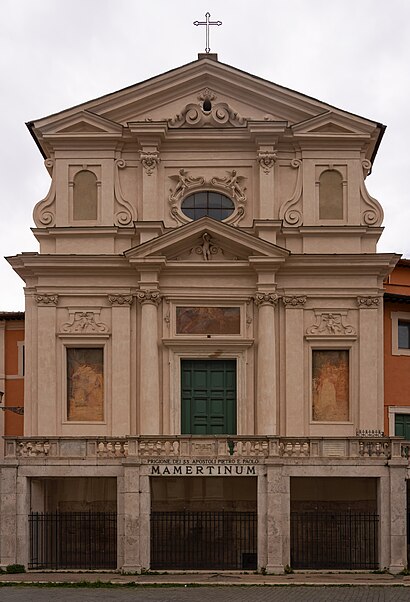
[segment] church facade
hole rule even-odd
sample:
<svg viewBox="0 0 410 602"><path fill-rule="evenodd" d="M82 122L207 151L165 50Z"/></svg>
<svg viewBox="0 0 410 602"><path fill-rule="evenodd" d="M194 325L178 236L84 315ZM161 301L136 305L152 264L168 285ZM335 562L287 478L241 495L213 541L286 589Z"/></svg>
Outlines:
<svg viewBox="0 0 410 602"><path fill-rule="evenodd" d="M139 84L28 124L52 179L49 194L34 207L35 235L41 250L8 259L25 283L26 306L24 434L5 437L1 461L0 564L19 562L31 568L119 568L127 572L148 569L256 569L279 573L286 567L402 570L406 564L406 463L400 439L383 437L383 283L399 256L375 253L383 216L381 205L367 193L366 184L385 127L223 64L214 55L206 53L193 62ZM82 544L78 533L89 533L89 544Z"/></svg>

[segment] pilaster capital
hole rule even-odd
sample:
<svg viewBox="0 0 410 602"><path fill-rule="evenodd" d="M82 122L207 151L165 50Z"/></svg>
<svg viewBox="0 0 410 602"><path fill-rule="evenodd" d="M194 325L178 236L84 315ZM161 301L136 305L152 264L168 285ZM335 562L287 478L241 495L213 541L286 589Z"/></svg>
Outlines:
<svg viewBox="0 0 410 602"><path fill-rule="evenodd" d="M131 295L117 294L110 294L109 296L108 294L108 299L111 305L114 306L131 306L133 302L133 296Z"/></svg>
<svg viewBox="0 0 410 602"><path fill-rule="evenodd" d="M160 292L156 290L141 290L137 292L137 301L143 305L146 304L152 304L156 306L160 304L162 298Z"/></svg>
<svg viewBox="0 0 410 602"><path fill-rule="evenodd" d="M141 163L147 175L150 176L158 165L160 161L159 151L155 150L156 151L140 151L140 157Z"/></svg>
<svg viewBox="0 0 410 602"><path fill-rule="evenodd" d="M264 151L260 150L258 153L258 162L261 168L265 174L269 174L271 171L277 158L277 153L273 151Z"/></svg>
<svg viewBox="0 0 410 602"><path fill-rule="evenodd" d="M292 296L284 296L282 297L282 301L285 307L288 308L296 308L294 309L300 308L298 309L303 308L306 302L307 298L306 296L301 296L296 295Z"/></svg>
<svg viewBox="0 0 410 602"><path fill-rule="evenodd" d="M47 306L49 307L56 306L58 302L58 295L56 294L52 294L44 293L42 294L36 294L34 297L37 304L37 305L42 306Z"/></svg>
<svg viewBox="0 0 410 602"><path fill-rule="evenodd" d="M380 301L381 297L377 296L358 296L357 298L357 302L359 309L377 309L380 305Z"/></svg>
<svg viewBox="0 0 410 602"><path fill-rule="evenodd" d="M258 292L254 297L254 301L256 306L260 307L266 305L273 307L277 305L279 298L279 296L275 293L271 292L267 292L263 293L262 292Z"/></svg>

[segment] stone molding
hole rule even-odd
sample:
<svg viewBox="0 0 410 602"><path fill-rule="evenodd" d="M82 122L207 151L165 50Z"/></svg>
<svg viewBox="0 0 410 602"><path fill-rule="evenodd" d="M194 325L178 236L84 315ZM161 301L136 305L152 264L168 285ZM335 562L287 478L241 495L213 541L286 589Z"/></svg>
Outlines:
<svg viewBox="0 0 410 602"><path fill-rule="evenodd" d="M141 163L147 175L151 176L156 168L159 164L160 160L159 151L152 151L148 152L140 151L140 157Z"/></svg>
<svg viewBox="0 0 410 602"><path fill-rule="evenodd" d="M35 300L38 306L47 306L49 307L56 306L58 302L58 295L56 294L51 294L46 293L42 294L36 294L35 296Z"/></svg>
<svg viewBox="0 0 410 602"><path fill-rule="evenodd" d="M85 334L108 333L109 329L107 325L101 322L97 322L97 317L100 313L90 310L77 310L79 311L70 312L71 322L64 323L61 328L61 333L80 334Z"/></svg>
<svg viewBox="0 0 410 602"><path fill-rule="evenodd" d="M275 293L271 292L269 293L257 293L254 297L254 301L256 306L260 307L266 305L272 306L273 307L277 306L279 298L279 296Z"/></svg>
<svg viewBox="0 0 410 602"><path fill-rule="evenodd" d="M380 305L380 303L381 297L375 296L358 296L357 298L357 302L359 309L377 309Z"/></svg>
<svg viewBox="0 0 410 602"><path fill-rule="evenodd" d="M137 301L143 305L146 304L152 304L158 307L161 301L162 297L159 291L155 290L141 290L137 292Z"/></svg>
<svg viewBox="0 0 410 602"><path fill-rule="evenodd" d="M356 331L353 326L344 324L344 318L347 313L327 312L315 312L316 316L316 323L308 328L307 327L306 334L309 335L332 335L330 336L356 335Z"/></svg>
<svg viewBox="0 0 410 602"><path fill-rule="evenodd" d="M284 305L287 309L290 308L299 309L304 307L308 298L305 296L299 296L295 295L293 296L284 296L282 297L282 301Z"/></svg>
<svg viewBox="0 0 410 602"><path fill-rule="evenodd" d="M131 306L133 302L133 296L131 295L117 294L110 294L109 296L108 294L108 299L111 305L116 306L127 306L125 305Z"/></svg>

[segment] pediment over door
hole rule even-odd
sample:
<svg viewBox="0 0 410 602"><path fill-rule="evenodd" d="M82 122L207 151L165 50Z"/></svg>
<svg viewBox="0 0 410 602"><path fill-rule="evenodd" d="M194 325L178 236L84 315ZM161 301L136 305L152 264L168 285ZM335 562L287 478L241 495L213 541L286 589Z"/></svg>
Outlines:
<svg viewBox="0 0 410 602"><path fill-rule="evenodd" d="M249 262L250 258L275 263L282 263L291 254L288 250L258 238L253 235L236 228L214 220L207 216L196 221L166 233L139 246L126 251L125 255L131 264L139 264L150 263L156 260L163 264L190 263L206 263L210 265L231 262Z"/></svg>

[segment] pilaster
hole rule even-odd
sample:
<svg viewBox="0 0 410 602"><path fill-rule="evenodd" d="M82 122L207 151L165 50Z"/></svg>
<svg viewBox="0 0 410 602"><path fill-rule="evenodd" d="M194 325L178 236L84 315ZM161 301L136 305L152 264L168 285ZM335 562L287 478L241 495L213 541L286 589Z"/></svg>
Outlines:
<svg viewBox="0 0 410 602"><path fill-rule="evenodd" d="M285 413L285 436L301 436L305 431L305 403L304 372L303 368L304 364L303 319L304 307L306 300L306 296L295 296L282 296L282 301L285 308L285 403L284 411Z"/></svg>
<svg viewBox="0 0 410 602"><path fill-rule="evenodd" d="M37 409L38 414L36 430L39 435L46 435L55 431L57 420L56 385L56 308L58 301L58 296L54 294L37 294L35 298L37 305L37 373L42 375L38 380L38 390Z"/></svg>
<svg viewBox="0 0 410 602"><path fill-rule="evenodd" d="M256 410L256 434L263 434L272 435L277 434L277 404L276 381L276 353L275 330L275 310L278 300L278 296L272 292L260 292L255 295L255 303L259 309L258 314L258 343L257 366L257 387Z"/></svg>
<svg viewBox="0 0 410 602"><path fill-rule="evenodd" d="M140 478L138 466L125 466L124 470L122 499L123 511L123 557L122 570L125 572L141 572L142 565L140 560L141 550L140 531L141 527L140 504ZM148 569L148 563L143 566Z"/></svg>

